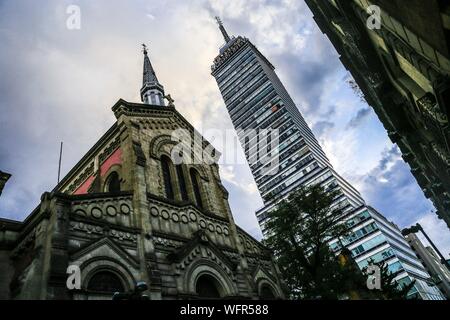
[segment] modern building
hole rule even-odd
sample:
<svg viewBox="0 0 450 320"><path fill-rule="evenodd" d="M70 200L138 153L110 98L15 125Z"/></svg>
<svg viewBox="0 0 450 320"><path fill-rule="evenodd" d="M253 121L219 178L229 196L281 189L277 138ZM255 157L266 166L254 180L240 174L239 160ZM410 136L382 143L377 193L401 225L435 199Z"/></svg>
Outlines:
<svg viewBox="0 0 450 320"><path fill-rule="evenodd" d="M272 193L282 197L287 197L290 192L300 186L320 183L327 189L337 189L341 190L341 196L336 199L335 206L340 207L344 210L351 210L365 204L358 191L336 173L318 142L275 72L273 66L248 39L240 36L230 38L219 19L220 28L226 42L215 59L211 68L224 100L233 124L238 133L239 140L244 150L257 186L264 202L264 206L256 214L264 235L266 231L264 226L267 219L267 212L274 207L275 202L271 197ZM259 147L246 148L259 137L249 140L245 133L248 129L265 130L277 130L279 146L273 153L272 157L277 157L279 164L272 169L275 174L271 172L264 172L265 164L260 161L251 164L252 151Z"/></svg>
<svg viewBox="0 0 450 320"><path fill-rule="evenodd" d="M422 262L422 263L426 268L428 272L432 277L437 285L440 289L446 295L447 299L450 299L450 265L446 260L442 261L437 253L433 250L431 246L425 246L420 239L415 233L410 233L405 236L406 239L410 245Z"/></svg>
<svg viewBox="0 0 450 320"><path fill-rule="evenodd" d="M319 28L326 34L340 56L341 62L351 74L364 95L365 99L375 112L384 126L391 140L398 145L404 160L409 164L412 173L426 196L434 203L438 217L443 219L450 228L450 139L449 122L450 100L450 3L444 0L413 1L393 0L305 0L309 7Z"/></svg>
<svg viewBox="0 0 450 320"><path fill-rule="evenodd" d="M368 207L357 190L353 187L335 171L298 109L274 71L274 67L248 39L240 36L230 37L219 18L216 18L225 40L225 45L220 48L219 54L214 60L211 70L216 80L248 161L257 186L264 202L264 207L257 211L256 215L264 235L268 232L264 225L268 220L268 213L273 209L280 198L284 198L301 186L320 184L327 190L338 190L340 194L331 208L341 208L347 224L355 224L348 246L361 269L365 266L363 260L370 257L376 261L380 261L380 250L390 255L389 260L392 265L391 270L396 272L401 270L397 277L400 283L406 283L416 278L417 284L411 295L417 294L424 299L436 299L442 297L437 289L429 285L429 276L397 228L373 209ZM260 147L252 145L252 141L258 139L258 135L250 137L245 133L252 129L257 130L269 129L278 131L278 144L270 156L278 158L278 165L267 171L264 162L254 160L253 148ZM334 247L337 253L340 248ZM277 195L275 200L271 195ZM332 241L330 245L337 245Z"/></svg>
<svg viewBox="0 0 450 320"><path fill-rule="evenodd" d="M198 160L193 163L173 164L171 153L178 143L170 137L173 130L184 129L192 137L199 134L175 108L172 99L164 94L163 86L159 83L144 46L144 73L141 94L143 103L131 103L121 99L111 108L117 120L111 127L69 172L53 190L42 195L40 203L23 222L0 219L0 299L111 299L114 292L131 292L138 281L145 281L149 287L145 293L152 299L236 298L241 299L284 298L278 269L267 249L235 224L228 202L228 193L221 182L217 162ZM68 270L73 270L75 278L79 274L80 287L67 287ZM204 139L204 146L214 150ZM169 105L165 105L163 97L167 98Z"/></svg>
<svg viewBox="0 0 450 320"><path fill-rule="evenodd" d="M334 252L338 252L344 245L351 253L352 257L361 270L367 267L370 261L377 263L382 261L386 263L390 272L396 274L395 279L400 286L406 285L415 280L415 284L407 296L410 298L417 298L427 300L442 300L444 297L417 256L403 236L399 228L375 210L369 206L365 206L353 211L344 218L347 226L351 229L351 233L343 239L330 241L330 246Z"/></svg>

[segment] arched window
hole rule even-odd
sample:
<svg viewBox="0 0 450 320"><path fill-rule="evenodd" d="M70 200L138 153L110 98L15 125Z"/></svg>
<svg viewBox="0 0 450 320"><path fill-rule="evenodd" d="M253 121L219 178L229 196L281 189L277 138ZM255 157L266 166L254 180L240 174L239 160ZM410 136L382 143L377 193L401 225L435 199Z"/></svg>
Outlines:
<svg viewBox="0 0 450 320"><path fill-rule="evenodd" d="M261 287L260 294L260 298L266 300L271 300L275 299L275 296L272 290L269 286L270 285L264 285Z"/></svg>
<svg viewBox="0 0 450 320"><path fill-rule="evenodd" d="M181 165L177 165L176 168L177 176L182 200L188 200L188 197L186 185L186 181L184 176L183 169Z"/></svg>
<svg viewBox="0 0 450 320"><path fill-rule="evenodd" d="M221 298L220 289L221 289L220 285L217 280L212 277L208 275L203 275L198 278L198 279L196 283L196 292L200 298L208 298L212 299L216 298Z"/></svg>
<svg viewBox="0 0 450 320"><path fill-rule="evenodd" d="M198 206L198 207L203 208L203 204L202 201L200 188L199 181L199 175L197 171L195 169L191 168L190 171L190 176L194 193L195 199Z"/></svg>
<svg viewBox="0 0 450 320"><path fill-rule="evenodd" d="M168 199L174 199L174 191L173 191L171 174L170 170L171 162L169 158L165 156L164 155L161 159L163 176L165 192Z"/></svg>
<svg viewBox="0 0 450 320"><path fill-rule="evenodd" d="M115 274L109 271L100 271L93 275L88 284L87 289L91 291L112 293L117 292L125 292L124 287L122 282L120 278Z"/></svg>
<svg viewBox="0 0 450 320"><path fill-rule="evenodd" d="M114 171L114 172L111 173L106 180L105 187L106 185L105 190L107 192L120 192L120 181L118 173Z"/></svg>

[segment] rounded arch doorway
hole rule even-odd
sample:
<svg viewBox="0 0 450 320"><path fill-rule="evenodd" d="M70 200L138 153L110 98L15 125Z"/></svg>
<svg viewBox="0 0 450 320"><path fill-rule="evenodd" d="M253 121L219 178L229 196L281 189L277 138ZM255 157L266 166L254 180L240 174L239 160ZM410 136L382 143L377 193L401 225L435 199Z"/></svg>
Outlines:
<svg viewBox="0 0 450 320"><path fill-rule="evenodd" d="M267 284L263 284L261 287L259 297L263 300L272 300L276 299L276 297L272 288Z"/></svg>
<svg viewBox="0 0 450 320"><path fill-rule="evenodd" d="M111 294L115 292L124 292L125 288L122 281L119 276L112 272L107 270L103 270L97 272L90 278L86 289L92 292Z"/></svg>
<svg viewBox="0 0 450 320"><path fill-rule="evenodd" d="M195 287L196 292L199 298L204 299L221 299L224 295L224 290L221 284L216 278L212 276L207 274L203 274L197 279Z"/></svg>

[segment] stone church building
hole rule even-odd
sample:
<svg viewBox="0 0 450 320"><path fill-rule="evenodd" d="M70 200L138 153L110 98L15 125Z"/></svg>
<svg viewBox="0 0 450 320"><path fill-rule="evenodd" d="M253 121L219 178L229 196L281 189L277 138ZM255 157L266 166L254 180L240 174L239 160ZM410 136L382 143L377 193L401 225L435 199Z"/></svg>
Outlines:
<svg viewBox="0 0 450 320"><path fill-rule="evenodd" d="M147 295L152 299L236 298L241 299L283 298L282 286L277 268L268 250L243 230L235 225L228 201L228 194L221 181L217 162L186 163L175 165L170 154L177 144L170 136L175 129L185 129L193 137L199 134L175 108L171 99L157 79L144 45L144 72L141 93L142 103L131 103L120 99L112 108L117 121L80 160L51 192L44 193L39 204L23 222L0 219L0 299L110 299L115 291L125 292L133 290L137 281L145 281L148 285ZM67 289L68 266L76 266L80 272L81 288ZM204 139L202 147L214 149Z"/></svg>

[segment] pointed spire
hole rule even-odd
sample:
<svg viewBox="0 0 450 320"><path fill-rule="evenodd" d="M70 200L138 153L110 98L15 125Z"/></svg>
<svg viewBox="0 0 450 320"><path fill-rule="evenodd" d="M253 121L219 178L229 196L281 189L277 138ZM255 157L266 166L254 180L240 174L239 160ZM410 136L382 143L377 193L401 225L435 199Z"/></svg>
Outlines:
<svg viewBox="0 0 450 320"><path fill-rule="evenodd" d="M148 54L147 46L144 44L142 44L142 51L144 55L143 78L143 85L140 91L141 97L142 102L146 104L159 105L164 106L164 89L157 79L156 74L151 64Z"/></svg>
<svg viewBox="0 0 450 320"><path fill-rule="evenodd" d="M158 82L155 72L151 64L150 60L148 56L147 46L144 44L142 44L143 49L142 50L144 54L144 60L143 79L143 86L147 83L156 82Z"/></svg>
<svg viewBox="0 0 450 320"><path fill-rule="evenodd" d="M216 16L215 18L221 32L224 38L226 43L228 43L230 40L230 38L226 30L225 29L221 20L220 17Z"/></svg>

